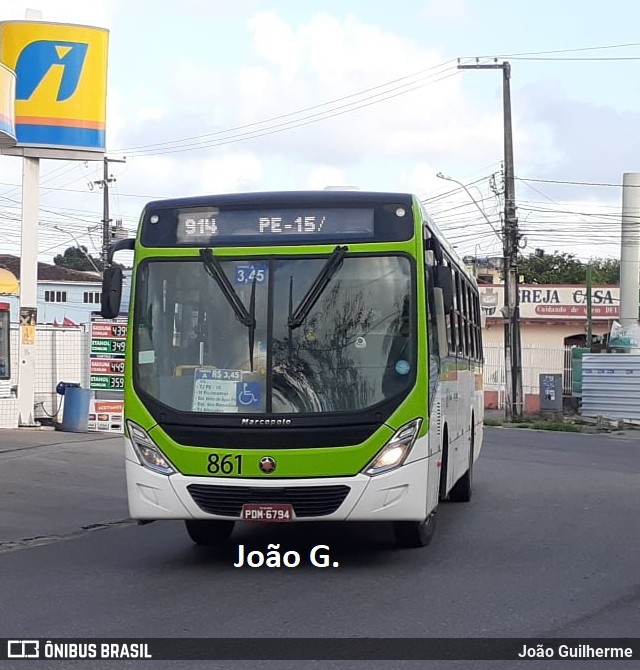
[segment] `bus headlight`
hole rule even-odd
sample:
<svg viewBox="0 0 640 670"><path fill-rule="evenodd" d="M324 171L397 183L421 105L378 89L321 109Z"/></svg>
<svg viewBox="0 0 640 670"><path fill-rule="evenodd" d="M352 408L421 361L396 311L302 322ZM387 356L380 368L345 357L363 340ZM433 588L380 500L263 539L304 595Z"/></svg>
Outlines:
<svg viewBox="0 0 640 670"><path fill-rule="evenodd" d="M377 475L399 467L404 462L411 450L419 432L422 421L420 417L399 428L393 436L376 456L365 468L364 473L370 475Z"/></svg>
<svg viewBox="0 0 640 670"><path fill-rule="evenodd" d="M127 432L140 463L145 467L155 472L165 475L170 475L176 472L174 468L149 436L146 431L132 421L127 421Z"/></svg>

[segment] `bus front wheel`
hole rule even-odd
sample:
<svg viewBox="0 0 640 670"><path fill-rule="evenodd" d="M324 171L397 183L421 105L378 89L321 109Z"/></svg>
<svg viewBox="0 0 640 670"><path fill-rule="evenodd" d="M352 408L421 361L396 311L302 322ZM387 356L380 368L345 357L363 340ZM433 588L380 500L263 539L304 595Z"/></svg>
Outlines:
<svg viewBox="0 0 640 670"><path fill-rule="evenodd" d="M474 456L474 432L472 424L469 455L469 463L468 468L464 475L460 478L452 488L449 495L449 499L453 502L470 502L472 495L473 476Z"/></svg>
<svg viewBox="0 0 640 670"><path fill-rule="evenodd" d="M434 510L424 521L400 521L394 522L394 532L397 545L404 548L412 548L425 547L430 543L434 533L436 524L436 514Z"/></svg>
<svg viewBox="0 0 640 670"><path fill-rule="evenodd" d="M192 519L185 521L187 531L192 541L197 544L209 546L220 544L228 540L234 528L235 522L223 520L196 520Z"/></svg>

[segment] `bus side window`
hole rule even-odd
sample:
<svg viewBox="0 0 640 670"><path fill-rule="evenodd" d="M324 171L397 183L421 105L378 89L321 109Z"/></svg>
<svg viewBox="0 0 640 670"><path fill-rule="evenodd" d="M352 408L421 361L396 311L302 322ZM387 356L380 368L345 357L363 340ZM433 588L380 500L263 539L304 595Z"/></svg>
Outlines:
<svg viewBox="0 0 640 670"><path fill-rule="evenodd" d="M477 358L477 349L475 335L475 307L473 299L473 292L471 286L467 284L467 303L468 307L467 318L467 325L469 337L470 351L470 356L473 360Z"/></svg>
<svg viewBox="0 0 640 670"><path fill-rule="evenodd" d="M471 328L471 310L469 297L470 295L470 287L467 281L463 280L462 285L464 300L464 312L463 317L465 334L466 350L466 358L474 358Z"/></svg>
<svg viewBox="0 0 640 670"><path fill-rule="evenodd" d="M456 310L457 302L456 291L455 272L452 277L453 297L452 301L453 303L452 308L450 313L447 317L447 335L449 356L455 356L457 343L457 321Z"/></svg>
<svg viewBox="0 0 640 670"><path fill-rule="evenodd" d="M433 291L435 284L433 280L433 268L428 265L425 277L425 291L427 298L427 324L429 367L429 389L428 404L431 409L438 383L440 370L440 360L438 334L438 329Z"/></svg>
<svg viewBox="0 0 640 670"><path fill-rule="evenodd" d="M456 352L458 356L463 355L463 349L464 345L463 336L463 330L461 322L461 299L459 275L456 269L454 271L454 282L455 304L455 315L456 337Z"/></svg>
<svg viewBox="0 0 640 670"><path fill-rule="evenodd" d="M477 351L477 360L482 361L484 360L482 338L482 313L479 301L479 296L475 293L473 297L475 308L475 331Z"/></svg>

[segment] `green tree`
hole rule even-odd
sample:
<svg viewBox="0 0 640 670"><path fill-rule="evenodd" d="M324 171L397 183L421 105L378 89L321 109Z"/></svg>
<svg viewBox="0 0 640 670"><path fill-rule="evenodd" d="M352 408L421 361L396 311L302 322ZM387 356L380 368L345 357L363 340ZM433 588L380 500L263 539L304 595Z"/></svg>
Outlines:
<svg viewBox="0 0 640 670"><path fill-rule="evenodd" d="M548 254L536 252L520 259L518 265L518 274L524 278L524 283L529 284L535 283L542 284L585 284L587 264L568 252ZM591 260L592 269L592 280L594 284L618 285L619 281L619 259L600 259Z"/></svg>
<svg viewBox="0 0 640 670"><path fill-rule="evenodd" d="M593 284L618 285L620 280L620 260L608 258L606 259L596 259L591 262L592 268Z"/></svg>
<svg viewBox="0 0 640 670"><path fill-rule="evenodd" d="M102 271L102 263L101 259L92 257L85 246L74 246L66 249L62 255L57 255L54 259L54 264L58 266L81 271Z"/></svg>

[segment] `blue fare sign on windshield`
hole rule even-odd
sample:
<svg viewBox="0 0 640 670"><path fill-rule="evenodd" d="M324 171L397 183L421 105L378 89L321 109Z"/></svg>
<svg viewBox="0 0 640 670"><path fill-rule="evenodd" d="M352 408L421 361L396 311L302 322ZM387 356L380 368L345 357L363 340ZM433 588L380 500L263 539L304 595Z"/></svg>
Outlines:
<svg viewBox="0 0 640 670"><path fill-rule="evenodd" d="M180 244L197 245L218 244L222 242L244 244L250 241L275 242L280 239L320 239L325 238L333 240L370 239L374 237L374 209L352 208L259 210L223 210L212 208L190 208L177 211L176 243Z"/></svg>
<svg viewBox="0 0 640 670"><path fill-rule="evenodd" d="M255 281L258 284L264 284L267 278L267 263L253 263L251 264L238 264L235 268L235 282L238 284L251 284Z"/></svg>

